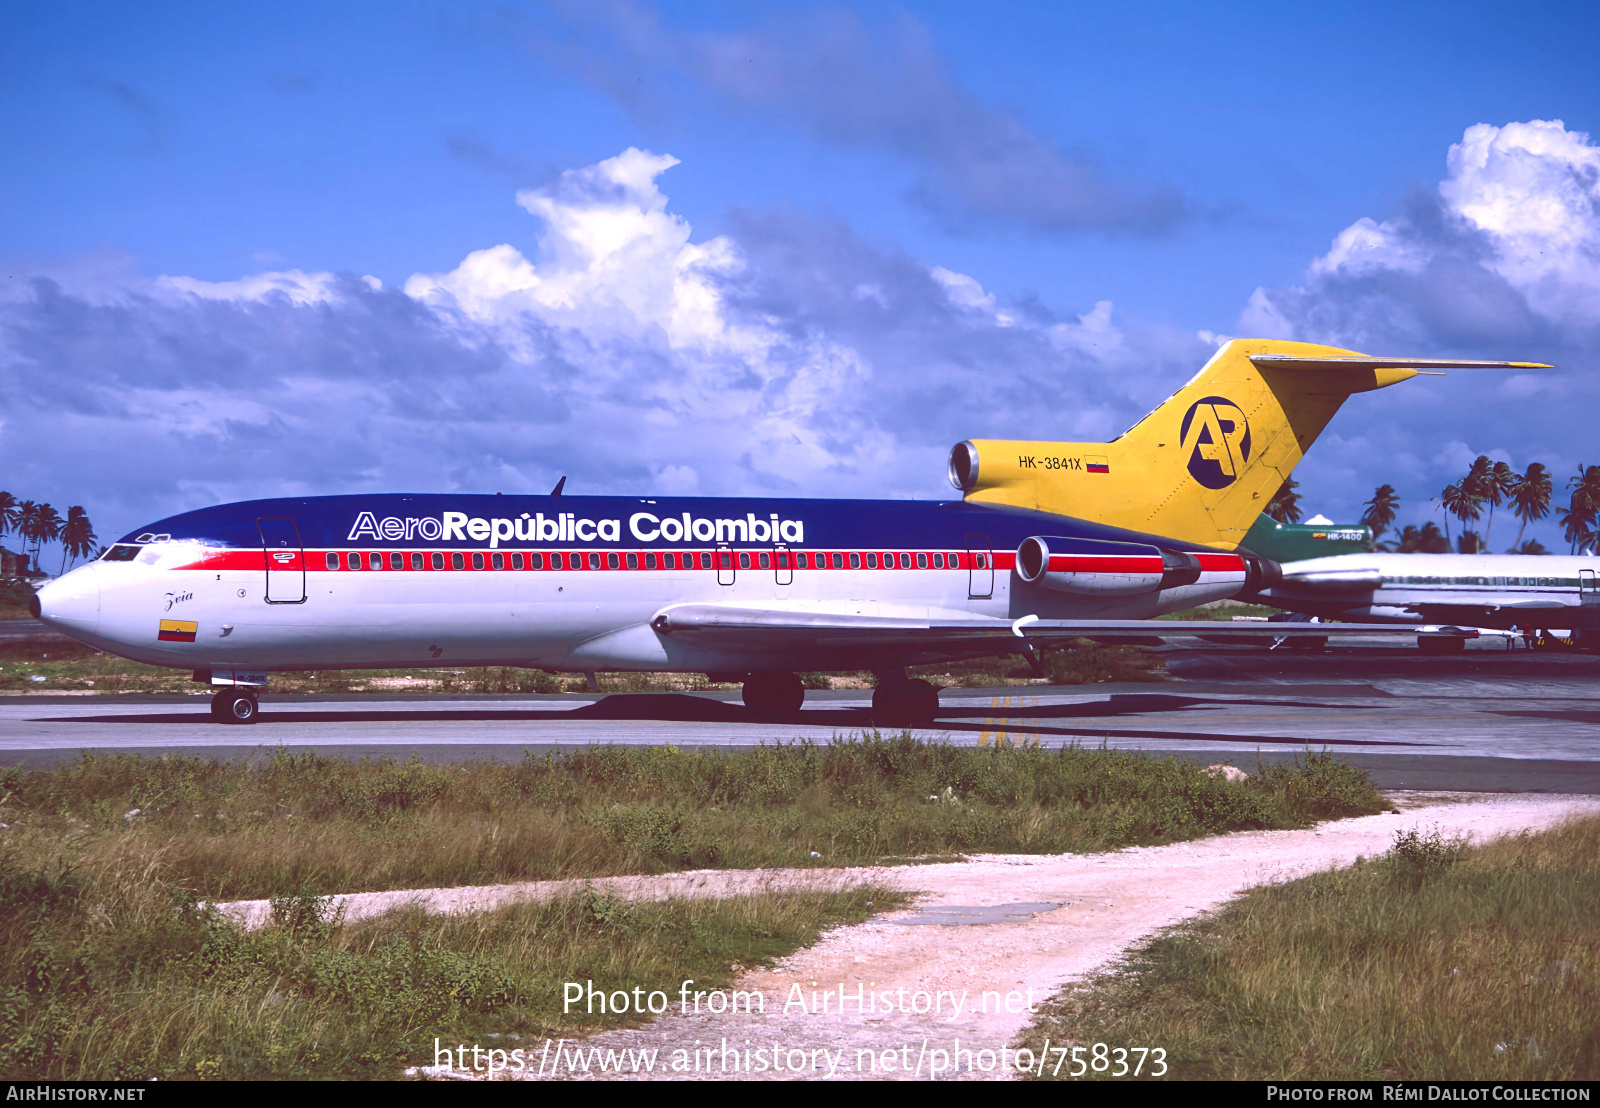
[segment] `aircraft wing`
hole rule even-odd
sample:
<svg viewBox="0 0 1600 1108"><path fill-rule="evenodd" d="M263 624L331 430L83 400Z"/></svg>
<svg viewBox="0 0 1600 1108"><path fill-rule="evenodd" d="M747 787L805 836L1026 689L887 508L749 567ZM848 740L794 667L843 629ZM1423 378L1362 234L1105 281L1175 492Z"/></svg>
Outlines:
<svg viewBox="0 0 1600 1108"><path fill-rule="evenodd" d="M1283 354L1261 353L1248 356L1250 360L1257 367L1298 369L1371 368L1417 369L1422 372L1476 368L1515 369L1548 369L1554 367L1541 363L1501 361L1432 359L1424 358L1391 358L1360 356L1305 357Z"/></svg>
<svg viewBox="0 0 1600 1108"><path fill-rule="evenodd" d="M1419 627L1393 624L1241 623L1213 621L1119 620L1042 620L1029 615L1017 620L983 618L947 619L873 615L811 610L767 609L686 603L662 608L650 622L658 633L723 647L765 650L812 646L866 647L875 646L930 650L951 649L984 653L1024 652L1036 646L1050 646L1081 638L1134 641L1203 635L1213 641L1259 642L1263 637L1325 637L1331 633L1418 634Z"/></svg>

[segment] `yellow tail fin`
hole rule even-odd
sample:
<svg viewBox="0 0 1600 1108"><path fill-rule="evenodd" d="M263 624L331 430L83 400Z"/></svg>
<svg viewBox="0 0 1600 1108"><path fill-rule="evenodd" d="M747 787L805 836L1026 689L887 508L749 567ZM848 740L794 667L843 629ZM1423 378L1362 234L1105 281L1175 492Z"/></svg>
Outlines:
<svg viewBox="0 0 1600 1108"><path fill-rule="evenodd" d="M951 481L972 501L1036 509L1231 550L1237 545L1349 394L1390 386L1428 369L1476 367L1547 368L1531 363L1477 362L1374 358L1333 347L1280 341L1236 339L1226 343L1190 382L1127 432L1107 444L969 440L951 451Z"/></svg>

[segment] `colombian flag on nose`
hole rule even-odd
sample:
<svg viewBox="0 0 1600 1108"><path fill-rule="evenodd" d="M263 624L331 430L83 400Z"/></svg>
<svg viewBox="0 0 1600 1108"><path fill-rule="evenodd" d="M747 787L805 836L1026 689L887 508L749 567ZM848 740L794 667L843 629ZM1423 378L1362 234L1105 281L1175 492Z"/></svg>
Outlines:
<svg viewBox="0 0 1600 1108"><path fill-rule="evenodd" d="M199 623L192 621L164 620L159 621L158 641L183 642L195 642Z"/></svg>

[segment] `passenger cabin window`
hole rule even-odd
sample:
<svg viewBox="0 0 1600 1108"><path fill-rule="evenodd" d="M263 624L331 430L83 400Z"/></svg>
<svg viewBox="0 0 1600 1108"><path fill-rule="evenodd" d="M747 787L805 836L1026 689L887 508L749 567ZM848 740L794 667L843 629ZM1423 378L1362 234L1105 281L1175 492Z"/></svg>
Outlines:
<svg viewBox="0 0 1600 1108"><path fill-rule="evenodd" d="M937 552L932 555L934 568L939 569L944 568L944 558L942 552Z"/></svg>
<svg viewBox="0 0 1600 1108"><path fill-rule="evenodd" d="M620 561L617 553L612 552L607 555L607 562L608 568L614 570L619 568Z"/></svg>
<svg viewBox="0 0 1600 1108"><path fill-rule="evenodd" d="M528 555L530 569L543 569L543 554L540 552L533 552Z"/></svg>
<svg viewBox="0 0 1600 1108"><path fill-rule="evenodd" d="M700 569L707 569L712 568L711 560L711 556L709 552L701 552L699 556Z"/></svg>
<svg viewBox="0 0 1600 1108"><path fill-rule="evenodd" d="M901 569L909 569L911 565L911 561L909 553L902 552L899 556L899 564Z"/></svg>
<svg viewBox="0 0 1600 1108"><path fill-rule="evenodd" d="M102 560L110 562L119 562L132 561L138 554L142 547L130 544L116 544L109 548L102 556Z"/></svg>
<svg viewBox="0 0 1600 1108"><path fill-rule="evenodd" d="M759 568L765 569L770 568L770 559L769 554L765 552L761 552L759 555Z"/></svg>
<svg viewBox="0 0 1600 1108"><path fill-rule="evenodd" d="M638 554L629 552L626 556L627 569L634 570L639 569L638 558Z"/></svg>
<svg viewBox="0 0 1600 1108"><path fill-rule="evenodd" d="M843 567L843 558L842 553L834 552L832 555L832 567L835 569L839 569Z"/></svg>
<svg viewBox="0 0 1600 1108"><path fill-rule="evenodd" d="M453 570L461 570L465 568L464 555L460 552L454 552L451 556L451 562Z"/></svg>
<svg viewBox="0 0 1600 1108"><path fill-rule="evenodd" d="M853 552L849 555L850 567L853 569L857 569L861 568L861 556L858 552Z"/></svg>
<svg viewBox="0 0 1600 1108"><path fill-rule="evenodd" d="M369 568L373 570L382 570L384 567L384 556L382 552L372 552L367 555Z"/></svg>
<svg viewBox="0 0 1600 1108"><path fill-rule="evenodd" d="M519 570L523 569L523 554L519 552L514 552L511 556L511 563L513 570Z"/></svg>
<svg viewBox="0 0 1600 1108"><path fill-rule="evenodd" d="M491 561L492 567L496 570L503 570L505 567L505 559L502 553L497 552L491 555Z"/></svg>
<svg viewBox="0 0 1600 1108"><path fill-rule="evenodd" d="M484 567L484 555L480 552L474 552L472 555L472 566L474 570L482 570Z"/></svg>
<svg viewBox="0 0 1600 1108"><path fill-rule="evenodd" d="M928 568L928 558L926 553L917 553L917 565L919 569L924 569Z"/></svg>
<svg viewBox="0 0 1600 1108"><path fill-rule="evenodd" d="M339 569L340 563L338 553L329 551L326 555L325 560L326 568L331 571Z"/></svg>
<svg viewBox="0 0 1600 1108"><path fill-rule="evenodd" d="M424 555L420 552L412 552L410 561L412 570L421 571L424 566Z"/></svg>
<svg viewBox="0 0 1600 1108"><path fill-rule="evenodd" d="M403 569L404 563L404 555L400 552L390 552L389 556L389 568L392 570L399 570Z"/></svg>
<svg viewBox="0 0 1600 1108"><path fill-rule="evenodd" d="M358 552L348 552L346 561L349 569L358 571L361 567L361 554Z"/></svg>
<svg viewBox="0 0 1600 1108"><path fill-rule="evenodd" d="M878 557L876 552L869 552L866 556L866 560L867 568L872 569L878 568Z"/></svg>
<svg viewBox="0 0 1600 1108"><path fill-rule="evenodd" d="M656 555L648 551L645 555L645 565L646 569L656 569Z"/></svg>
<svg viewBox="0 0 1600 1108"><path fill-rule="evenodd" d="M748 552L741 551L739 555L739 562L740 568L747 569L751 568L750 556Z"/></svg>

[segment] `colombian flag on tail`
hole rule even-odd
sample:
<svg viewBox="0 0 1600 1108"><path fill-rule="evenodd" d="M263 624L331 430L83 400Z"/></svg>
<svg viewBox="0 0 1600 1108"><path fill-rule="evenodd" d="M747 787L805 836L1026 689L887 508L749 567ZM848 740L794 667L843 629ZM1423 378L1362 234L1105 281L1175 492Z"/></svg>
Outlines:
<svg viewBox="0 0 1600 1108"><path fill-rule="evenodd" d="M159 622L158 641L177 642L195 642L199 623L192 621L163 620Z"/></svg>

